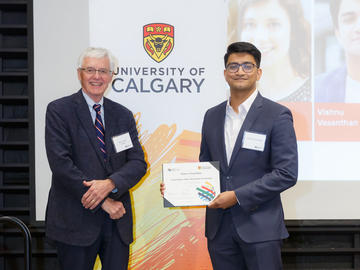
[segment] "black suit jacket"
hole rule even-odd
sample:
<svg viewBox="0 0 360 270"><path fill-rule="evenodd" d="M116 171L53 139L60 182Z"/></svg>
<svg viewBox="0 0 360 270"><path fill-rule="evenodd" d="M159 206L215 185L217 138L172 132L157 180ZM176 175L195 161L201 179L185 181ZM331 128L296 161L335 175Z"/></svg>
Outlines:
<svg viewBox="0 0 360 270"><path fill-rule="evenodd" d="M134 119L132 113L125 107L106 98L103 104L105 116L105 142L108 159L105 163L99 147L93 122L86 102L80 90L74 94L51 102L47 107L45 140L48 159L52 174L52 180L46 212L46 235L51 239L72 245L85 246L92 244L97 238L104 220L110 216L99 207L94 211L86 209L81 205L81 199L87 188L83 186L83 180L96 180L109 178L113 180L118 191L116 194L110 194L113 198L122 202L126 210L126 214L120 219L115 221L120 235L125 244L130 244L133 240L132 210L129 189L138 183L146 171L147 167L141 145L138 140L138 136ZM116 153L111 137L129 132L133 145L131 149Z"/></svg>

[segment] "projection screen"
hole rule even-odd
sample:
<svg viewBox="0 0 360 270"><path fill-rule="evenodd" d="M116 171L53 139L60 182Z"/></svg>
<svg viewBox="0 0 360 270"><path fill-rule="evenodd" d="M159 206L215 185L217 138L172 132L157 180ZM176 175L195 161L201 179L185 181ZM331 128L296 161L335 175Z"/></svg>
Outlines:
<svg viewBox="0 0 360 270"><path fill-rule="evenodd" d="M262 52L262 62L263 76L258 86L260 93L289 107L293 113L298 142L299 158L299 179L297 185L282 194L283 203L286 219L305 220L338 219L360 219L360 212L355 206L360 205L360 175L358 153L360 153L360 77L360 38L356 35L355 10L360 11L360 2L356 0L331 1L341 5L333 7L334 21L331 16L330 0L294 0L290 7L280 1L256 1L234 0L217 1L199 0L172 1L158 0L147 1L85 0L72 1L36 0L34 4L35 132L35 199L32 203L35 211L35 222L44 220L48 192L51 181L51 174L47 161L44 144L45 113L47 104L54 99L73 93L81 88L76 76L77 56L88 46L107 47L118 58L119 71L107 93L107 97L128 107L133 112L138 123L140 137L150 164L149 174L132 192L135 205L137 227L148 222L146 213L153 214L160 219L168 217L177 211L181 212L182 220L189 218L192 210L163 209L158 189L161 178L161 164L165 162L179 162L198 161L202 118L207 109L227 99L229 91L223 77L223 57L228 43L241 40L253 42ZM169 37L172 43L164 57L147 45L148 32ZM203 217L203 209L194 209L195 214L199 210Z"/></svg>

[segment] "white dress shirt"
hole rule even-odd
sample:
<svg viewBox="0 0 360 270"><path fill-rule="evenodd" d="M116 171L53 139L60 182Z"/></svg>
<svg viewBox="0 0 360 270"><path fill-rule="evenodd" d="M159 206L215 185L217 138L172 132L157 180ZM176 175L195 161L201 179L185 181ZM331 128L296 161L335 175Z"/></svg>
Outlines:
<svg viewBox="0 0 360 270"><path fill-rule="evenodd" d="M236 141L240 130L242 126L248 112L258 93L257 88L243 103L239 105L238 109L239 113L236 113L233 109L230 104L231 96L227 103L226 109L225 124L224 130L225 136L225 143L227 159L228 164L229 164Z"/></svg>

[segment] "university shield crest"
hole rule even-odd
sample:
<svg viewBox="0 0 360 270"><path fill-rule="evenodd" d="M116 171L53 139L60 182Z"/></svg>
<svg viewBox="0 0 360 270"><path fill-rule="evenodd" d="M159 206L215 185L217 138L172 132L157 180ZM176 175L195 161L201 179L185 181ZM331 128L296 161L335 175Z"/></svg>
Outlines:
<svg viewBox="0 0 360 270"><path fill-rule="evenodd" d="M148 55L154 60L159 63L164 60L171 52L174 46L174 28L172 25L159 23L146 24L148 25L143 26L143 40L144 48Z"/></svg>

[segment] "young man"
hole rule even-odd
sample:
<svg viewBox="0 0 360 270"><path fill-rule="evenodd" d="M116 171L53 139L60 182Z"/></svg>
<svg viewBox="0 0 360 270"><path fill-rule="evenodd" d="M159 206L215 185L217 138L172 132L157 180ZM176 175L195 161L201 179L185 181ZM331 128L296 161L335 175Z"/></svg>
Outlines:
<svg viewBox="0 0 360 270"><path fill-rule="evenodd" d="M280 193L294 185L297 180L298 166L297 145L291 112L285 107L261 96L256 87L256 82L261 79L262 71L260 67L261 53L254 45L244 42L238 42L230 44L224 57L225 65L224 76L230 87L230 99L208 110L205 115L202 130L202 137L200 153L200 161L220 161L220 169L221 193L208 206L206 212L206 236L208 240L208 248L214 270L238 270L242 269L255 270L277 270L282 269L281 255L281 240L289 236L284 224L284 217Z"/></svg>
<svg viewBox="0 0 360 270"><path fill-rule="evenodd" d="M144 160L144 154L140 145L134 119L132 113L123 106L104 97L104 93L113 77L114 61L111 55L106 49L98 48L87 48L79 58L78 77L82 88L75 94L55 100L48 105L46 116L46 131L45 138L47 155L52 173L52 182L49 194L46 216L46 236L54 241L57 248L61 269L92 270L97 254L99 254L103 269L127 269L129 256L129 244L133 241L132 212L129 189L138 183L146 171L147 166ZM123 142L131 146L126 148Z"/></svg>

